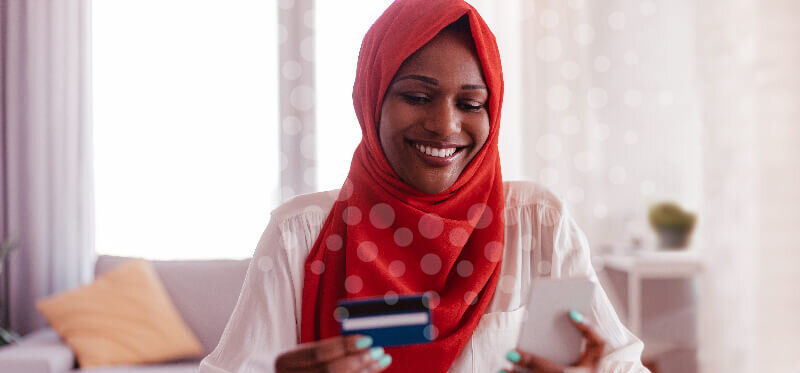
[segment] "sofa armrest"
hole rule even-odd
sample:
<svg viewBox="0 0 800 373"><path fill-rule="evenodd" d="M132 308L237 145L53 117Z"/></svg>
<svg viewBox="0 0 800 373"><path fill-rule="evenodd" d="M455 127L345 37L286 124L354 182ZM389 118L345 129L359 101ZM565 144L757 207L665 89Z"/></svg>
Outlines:
<svg viewBox="0 0 800 373"><path fill-rule="evenodd" d="M73 369L75 357L72 351L58 336L53 330L48 328L37 331L25 336L19 344L5 346L0 348L0 365L2 373L64 373Z"/></svg>

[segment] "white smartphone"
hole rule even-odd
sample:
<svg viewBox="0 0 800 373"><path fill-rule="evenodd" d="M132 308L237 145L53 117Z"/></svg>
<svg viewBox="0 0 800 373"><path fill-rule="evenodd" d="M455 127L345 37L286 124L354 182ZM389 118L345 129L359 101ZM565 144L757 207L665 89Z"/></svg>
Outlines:
<svg viewBox="0 0 800 373"><path fill-rule="evenodd" d="M575 278L557 279L537 278L532 285L527 304L528 315L523 323L517 347L522 350L561 364L568 365L575 363L579 358L583 339L579 331L569 322L568 313L574 309L585 315L589 315L591 311L591 305L596 289L596 284L587 278Z"/></svg>

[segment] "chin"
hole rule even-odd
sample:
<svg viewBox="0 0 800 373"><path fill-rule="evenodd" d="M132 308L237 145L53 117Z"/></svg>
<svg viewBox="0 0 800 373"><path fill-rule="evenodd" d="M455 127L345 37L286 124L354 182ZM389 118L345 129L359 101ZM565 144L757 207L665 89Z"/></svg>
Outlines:
<svg viewBox="0 0 800 373"><path fill-rule="evenodd" d="M423 168L410 167L401 170L397 174L405 183L417 190L429 194L437 194L443 192L452 186L456 181L460 172L457 168L445 170L441 169L435 170ZM411 164L417 160L413 159L407 164Z"/></svg>
<svg viewBox="0 0 800 373"><path fill-rule="evenodd" d="M428 194L437 194L443 192L452 186L453 182L439 182L435 183L426 183L421 185L417 184L418 185L412 185L418 190Z"/></svg>

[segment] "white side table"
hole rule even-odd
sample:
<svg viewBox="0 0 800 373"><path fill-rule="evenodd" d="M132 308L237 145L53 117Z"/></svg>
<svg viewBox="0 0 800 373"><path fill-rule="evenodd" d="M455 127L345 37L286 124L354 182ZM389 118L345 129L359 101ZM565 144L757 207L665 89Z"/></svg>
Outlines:
<svg viewBox="0 0 800 373"><path fill-rule="evenodd" d="M621 255L617 254L598 257L604 267L624 272L628 275L628 292L627 296L628 314L628 327L634 335L641 337L641 285L643 279L694 278L703 272L704 265L700 256L693 250L691 251L644 251L634 254Z"/></svg>

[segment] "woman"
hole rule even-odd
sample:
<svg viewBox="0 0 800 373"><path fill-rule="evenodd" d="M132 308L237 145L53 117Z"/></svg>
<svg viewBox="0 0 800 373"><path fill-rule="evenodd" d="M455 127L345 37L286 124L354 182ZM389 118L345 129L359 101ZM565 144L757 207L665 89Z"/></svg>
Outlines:
<svg viewBox="0 0 800 373"><path fill-rule="evenodd" d="M380 372L486 372L511 367L514 371L561 372L570 369L514 348L525 311L525 297L535 277L596 277L590 263L587 242L557 198L535 184L502 182L498 149L498 135L503 92L502 70L495 39L478 13L462 0L399 0L393 3L369 30L362 44L352 98L362 131L362 141L355 152L347 179L340 191L299 196L276 209L257 248L235 310L216 350L201 363L201 372ZM342 337L334 313L338 300L378 296L391 297L422 292L430 293L435 339L432 343L390 348L372 348L369 336ZM573 314L573 323L588 341L577 366L593 370L620 372L646 371L639 361L642 344L620 324L603 291L595 296L592 315Z"/></svg>

